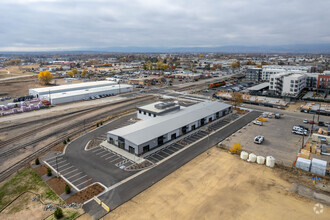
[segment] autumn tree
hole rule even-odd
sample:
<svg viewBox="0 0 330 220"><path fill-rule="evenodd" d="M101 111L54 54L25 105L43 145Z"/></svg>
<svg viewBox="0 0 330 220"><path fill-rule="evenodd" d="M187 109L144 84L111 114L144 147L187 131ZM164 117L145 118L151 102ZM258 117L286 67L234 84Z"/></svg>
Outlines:
<svg viewBox="0 0 330 220"><path fill-rule="evenodd" d="M49 73L51 72L47 70L45 71L41 71L38 75L38 79L40 83L45 85L50 83L51 80L52 82L53 77L51 73Z"/></svg>
<svg viewBox="0 0 330 220"><path fill-rule="evenodd" d="M67 75L72 78L76 75L78 74L78 70L77 69L73 69L70 71L68 71Z"/></svg>
<svg viewBox="0 0 330 220"><path fill-rule="evenodd" d="M237 62L233 62L231 65L232 68L238 68L239 67L239 63Z"/></svg>
<svg viewBox="0 0 330 220"><path fill-rule="evenodd" d="M81 77L84 78L87 76L88 72L86 69L84 69L81 74Z"/></svg>
<svg viewBox="0 0 330 220"><path fill-rule="evenodd" d="M241 105L239 104L243 103L243 97L242 93L238 92L236 92L232 94L232 101L235 107Z"/></svg>
<svg viewBox="0 0 330 220"><path fill-rule="evenodd" d="M15 59L7 61L4 63L6 66L16 65L19 65L21 63L21 59Z"/></svg>
<svg viewBox="0 0 330 220"><path fill-rule="evenodd" d="M247 61L247 65L255 65L255 63L253 61L249 60Z"/></svg>

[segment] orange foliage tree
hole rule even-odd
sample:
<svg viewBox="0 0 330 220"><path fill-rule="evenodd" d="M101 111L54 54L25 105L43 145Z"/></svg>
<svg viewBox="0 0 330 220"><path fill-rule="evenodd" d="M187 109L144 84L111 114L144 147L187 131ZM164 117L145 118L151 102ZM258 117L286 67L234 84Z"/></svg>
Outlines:
<svg viewBox="0 0 330 220"><path fill-rule="evenodd" d="M49 73L51 72L47 70L45 71L41 71L38 75L38 79L40 83L45 85L50 83L51 80L52 82L53 77L51 73Z"/></svg>

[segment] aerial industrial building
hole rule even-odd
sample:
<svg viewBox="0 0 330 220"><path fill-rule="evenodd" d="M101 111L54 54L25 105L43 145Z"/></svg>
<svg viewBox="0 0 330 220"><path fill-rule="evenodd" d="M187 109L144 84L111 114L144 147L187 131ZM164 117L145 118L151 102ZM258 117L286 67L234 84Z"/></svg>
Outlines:
<svg viewBox="0 0 330 220"><path fill-rule="evenodd" d="M29 89L29 94L32 95L37 98L42 95L45 95L57 93L68 92L78 90L83 90L93 88L103 87L106 86L117 85L117 83L116 82L108 81L97 81L95 82L77 83L75 84L65 85L49 87L37 88Z"/></svg>
<svg viewBox="0 0 330 220"><path fill-rule="evenodd" d="M133 91L133 87L131 85L123 84L117 84L116 82L102 81L97 82L81 83L77 84L58 86L53 87L41 88L30 89L29 92L30 94L43 100L48 100L52 105L65 103L83 100L86 100L98 98L105 96L115 95L121 93Z"/></svg>
<svg viewBox="0 0 330 220"><path fill-rule="evenodd" d="M232 106L224 103L212 101L206 101L208 102L203 102L181 109L177 107L173 109L178 104L162 103L154 103L154 108L161 110L162 113L166 110L171 109L165 114L157 114L155 118L154 113L160 113L155 111L149 115L150 105L138 108L138 115L142 113L143 116L151 118L114 130L107 132L107 141L111 144L128 151L133 154L140 155L175 139L200 127L210 122L218 119L232 112ZM145 115L142 111L146 111Z"/></svg>

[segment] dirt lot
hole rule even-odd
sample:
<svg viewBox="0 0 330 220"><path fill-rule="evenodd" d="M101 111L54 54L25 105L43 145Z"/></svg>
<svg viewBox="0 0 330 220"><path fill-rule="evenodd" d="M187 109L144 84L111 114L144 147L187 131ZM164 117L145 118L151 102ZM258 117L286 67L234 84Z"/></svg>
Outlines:
<svg viewBox="0 0 330 220"><path fill-rule="evenodd" d="M234 156L217 148L212 148L162 180L105 216L104 219L309 219L328 219L330 211L330 207L324 206L323 213L318 215L312 210L316 202L296 195L288 191L294 186L285 179L285 172L278 172L277 169L271 169L262 165L253 164L240 160L238 156Z"/></svg>
<svg viewBox="0 0 330 220"><path fill-rule="evenodd" d="M302 140L302 136L293 134L291 133L293 125L297 125L302 124L302 120L285 115L282 118L278 119L271 118L264 122L262 126L255 125L251 123L239 132L227 139L223 142L224 146L228 149L233 146L233 144L238 142L242 145L242 149L255 154L263 156L271 156L275 157L276 161L285 165L291 166L296 158L297 152L301 146ZM260 135L265 136L265 141L259 145L253 142L255 136Z"/></svg>

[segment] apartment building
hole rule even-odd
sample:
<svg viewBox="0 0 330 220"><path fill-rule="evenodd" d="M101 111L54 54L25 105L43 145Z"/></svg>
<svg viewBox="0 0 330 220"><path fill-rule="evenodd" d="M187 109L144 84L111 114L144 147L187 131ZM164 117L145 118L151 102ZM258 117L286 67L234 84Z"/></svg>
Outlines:
<svg viewBox="0 0 330 220"><path fill-rule="evenodd" d="M307 76L304 74L300 73L282 72L282 73L271 75L269 80L270 84L270 92L274 94L274 95L295 97L299 95L302 90L306 87L306 80Z"/></svg>
<svg viewBox="0 0 330 220"><path fill-rule="evenodd" d="M247 68L246 75L246 80L248 81L252 81L257 82L261 80L261 78L262 68L249 68L248 70Z"/></svg>
<svg viewBox="0 0 330 220"><path fill-rule="evenodd" d="M323 74L319 74L318 77L317 84L317 88L320 89L328 91L330 90L330 71L324 71L324 73Z"/></svg>
<svg viewBox="0 0 330 220"><path fill-rule="evenodd" d="M289 71L292 72L299 73L303 72L308 73L306 72L310 72L315 68L312 66L300 66L276 65L266 65L268 66L263 66L262 70L261 79L263 81L267 81L269 80L271 75Z"/></svg>

